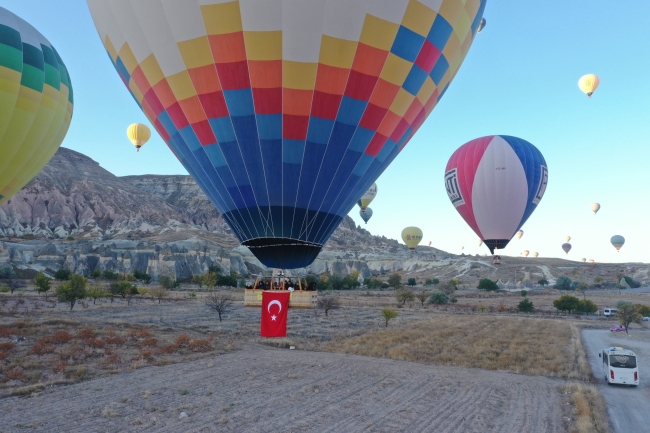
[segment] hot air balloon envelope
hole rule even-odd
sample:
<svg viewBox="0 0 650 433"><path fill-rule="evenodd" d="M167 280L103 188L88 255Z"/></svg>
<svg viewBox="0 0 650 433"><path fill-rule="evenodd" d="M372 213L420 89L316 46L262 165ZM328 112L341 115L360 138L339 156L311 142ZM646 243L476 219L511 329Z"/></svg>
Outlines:
<svg viewBox="0 0 650 433"><path fill-rule="evenodd" d="M614 235L616 236L612 236L610 241L617 251L620 251L621 247L623 246L625 242L625 238L624 237L619 235Z"/></svg>
<svg viewBox="0 0 650 433"><path fill-rule="evenodd" d="M68 72L58 53L49 41L37 30L25 21L8 10L0 7L0 205L7 201L33 178L48 162L59 148L69 128L73 111L73 93Z"/></svg>
<svg viewBox="0 0 650 433"><path fill-rule="evenodd" d="M590 206L590 208L594 213L595 214L599 211L601 207L599 203L592 203Z"/></svg>
<svg viewBox="0 0 650 433"><path fill-rule="evenodd" d="M136 148L138 150L150 139L151 133L150 129L146 125L138 123L135 123L130 125L127 129L127 135L129 139Z"/></svg>
<svg viewBox="0 0 650 433"><path fill-rule="evenodd" d="M565 244L562 244L562 248L564 252L568 254L569 252L572 248L571 244L567 243L563 243Z"/></svg>
<svg viewBox="0 0 650 433"><path fill-rule="evenodd" d="M528 257L529 253L529 250L524 250L523 253L524 257Z"/></svg>
<svg viewBox="0 0 650 433"><path fill-rule="evenodd" d="M519 230L516 234L516 236L519 240L524 235L524 231L523 230Z"/></svg>
<svg viewBox="0 0 650 433"><path fill-rule="evenodd" d="M486 244L493 254L495 248L503 249L534 211L544 194L548 180L548 170L543 156L535 146L519 138L508 136L487 136L469 142L459 148L451 157L446 168L445 179L446 189L450 200L467 223Z"/></svg>
<svg viewBox="0 0 650 433"><path fill-rule="evenodd" d="M371 186L364 194L358 202L358 204L361 208L362 210L366 209L369 204L373 201L377 194L377 186L374 182Z"/></svg>
<svg viewBox="0 0 650 433"><path fill-rule="evenodd" d="M571 238L571 236L565 236L565 242L570 242Z"/></svg>
<svg viewBox="0 0 650 433"><path fill-rule="evenodd" d="M371 208L366 208L365 211L361 210L360 209L359 214L366 224L367 223L369 219L373 216L373 212Z"/></svg>
<svg viewBox="0 0 650 433"><path fill-rule="evenodd" d="M532 255L535 259L536 258L539 256L539 253L537 252L533 252Z"/></svg>
<svg viewBox="0 0 650 433"><path fill-rule="evenodd" d="M87 0L98 33L118 73L152 124L229 224L237 238L267 267L298 268L311 264L340 222L413 136L446 90L470 48L487 0L398 1L394 0L303 1L217 0L185 1L153 0Z"/></svg>
<svg viewBox="0 0 650 433"><path fill-rule="evenodd" d="M594 74L589 74L582 76L579 80L578 86L583 93L587 94L590 99L592 95L598 87L600 82L599 77Z"/></svg>
<svg viewBox="0 0 650 433"><path fill-rule="evenodd" d="M478 33L480 33L485 27L487 22L485 18L482 18L479 25L478 29Z"/></svg>
<svg viewBox="0 0 650 433"><path fill-rule="evenodd" d="M414 227L406 227L402 232L401 236L404 242L409 248L412 252L421 241L423 236L421 229Z"/></svg>

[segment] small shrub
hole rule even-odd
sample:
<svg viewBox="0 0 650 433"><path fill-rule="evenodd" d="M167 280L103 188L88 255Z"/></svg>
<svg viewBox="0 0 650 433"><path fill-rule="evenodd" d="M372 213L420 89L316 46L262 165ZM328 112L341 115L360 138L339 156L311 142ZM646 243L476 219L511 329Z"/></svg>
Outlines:
<svg viewBox="0 0 650 433"><path fill-rule="evenodd" d="M3 379L5 382L14 380L23 381L25 380L25 377L22 371L21 371L19 367L15 367L15 368L11 370L4 375L4 379Z"/></svg>
<svg viewBox="0 0 650 433"><path fill-rule="evenodd" d="M3 285L0 289L0 293L9 293L10 291L9 287L5 285Z"/></svg>
<svg viewBox="0 0 650 433"><path fill-rule="evenodd" d="M180 389L179 391L180 395L185 395L189 394L189 391L186 389Z"/></svg>
<svg viewBox="0 0 650 433"><path fill-rule="evenodd" d="M68 280L70 276L70 271L64 268L59 268L54 275L55 280L63 281Z"/></svg>
<svg viewBox="0 0 650 433"><path fill-rule="evenodd" d="M189 349L195 352L208 352L214 349L211 343L211 339L209 338L205 338L207 339L195 339L191 341L189 345Z"/></svg>
<svg viewBox="0 0 650 433"><path fill-rule="evenodd" d="M395 294L397 301L401 303L404 306L406 302L410 302L415 299L415 295L412 289L408 288L401 288L397 290L396 289L396 294Z"/></svg>
<svg viewBox="0 0 650 433"><path fill-rule="evenodd" d="M157 345L157 340L154 338L147 338L141 342L141 345L145 347L156 347Z"/></svg>
<svg viewBox="0 0 650 433"><path fill-rule="evenodd" d="M127 333L127 339L134 340L144 339L148 339L152 337L149 331L145 329L135 329L137 330L132 330Z"/></svg>
<svg viewBox="0 0 650 433"><path fill-rule="evenodd" d="M50 344L48 344L42 341L39 341L33 345L28 353L31 354L35 355L40 356L53 353L55 352L55 346Z"/></svg>
<svg viewBox="0 0 650 433"><path fill-rule="evenodd" d="M96 338L96 335L92 329L88 328L80 331L76 334L76 338L84 340L87 339L92 339Z"/></svg>
<svg viewBox="0 0 650 433"><path fill-rule="evenodd" d="M518 306L518 310L521 312L532 312L534 311L534 307L533 302L529 301L528 298L524 298L523 300L519 302Z"/></svg>
<svg viewBox="0 0 650 433"><path fill-rule="evenodd" d="M565 275L562 275L557 279L555 284L554 287L559 290L571 290L572 288L572 279Z"/></svg>
<svg viewBox="0 0 650 433"><path fill-rule="evenodd" d="M522 297L526 297L527 295L527 290L522 290L521 289L520 294Z"/></svg>
<svg viewBox="0 0 650 433"><path fill-rule="evenodd" d="M493 281L488 278L484 278L479 281L479 283L477 287L479 290L494 291L500 290L497 284Z"/></svg>
<svg viewBox="0 0 650 433"><path fill-rule="evenodd" d="M175 342L175 346L176 345L179 347L189 347L189 345L192 339L187 335L185 334L181 334L176 338Z"/></svg>
<svg viewBox="0 0 650 433"><path fill-rule="evenodd" d="M117 280L119 276L118 274L110 270L104 270L102 274L103 278L109 280Z"/></svg>
<svg viewBox="0 0 650 433"><path fill-rule="evenodd" d="M102 276L102 271L99 269L95 269L90 273L90 277L94 279L101 278Z"/></svg>
<svg viewBox="0 0 650 433"><path fill-rule="evenodd" d="M5 343L0 343L0 351L10 351L14 348L14 344L11 342L7 342Z"/></svg>
<svg viewBox="0 0 650 433"><path fill-rule="evenodd" d="M441 290L435 290L431 295L428 300L429 303L436 305L443 305L448 303L449 301L449 297L446 293Z"/></svg>
<svg viewBox="0 0 650 433"><path fill-rule="evenodd" d="M538 284L544 287L545 285L546 287L549 283L549 281L547 279L543 278L539 280L538 279Z"/></svg>
<svg viewBox="0 0 650 433"><path fill-rule="evenodd" d="M68 241L73 241L75 240L74 237L70 236L69 236L65 239Z"/></svg>
<svg viewBox="0 0 650 433"><path fill-rule="evenodd" d="M112 330L108 330L105 339L106 344L113 345L119 345L124 344L125 340L125 339L118 335Z"/></svg>
<svg viewBox="0 0 650 433"><path fill-rule="evenodd" d="M92 339L88 339L84 340L84 344L92 348L103 348L106 344L105 342L99 339L95 338L90 338Z"/></svg>
<svg viewBox="0 0 650 433"><path fill-rule="evenodd" d="M398 313L394 310L389 308L386 308L381 310L382 315L385 320L385 326L387 327L390 320L394 319L394 318L398 317Z"/></svg>

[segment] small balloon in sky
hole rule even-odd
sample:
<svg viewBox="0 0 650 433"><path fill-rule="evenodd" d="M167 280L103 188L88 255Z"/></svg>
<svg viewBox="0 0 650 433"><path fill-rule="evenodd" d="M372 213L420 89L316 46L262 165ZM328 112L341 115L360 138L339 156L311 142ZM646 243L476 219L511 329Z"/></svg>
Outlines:
<svg viewBox="0 0 650 433"><path fill-rule="evenodd" d="M410 226L403 229L401 235L404 242L409 248L413 252L417 246L422 240L423 234L422 230L417 227Z"/></svg>
<svg viewBox="0 0 650 433"><path fill-rule="evenodd" d="M565 243L563 244L562 245L562 249L567 255L572 248L572 247L570 243Z"/></svg>
<svg viewBox="0 0 650 433"><path fill-rule="evenodd" d="M586 262L587 259L586 258L582 258L581 260L583 263Z"/></svg>
<svg viewBox="0 0 650 433"><path fill-rule="evenodd" d="M482 18L479 25L477 33L481 33L482 31L485 27L487 22L485 18Z"/></svg>
<svg viewBox="0 0 650 433"><path fill-rule="evenodd" d="M371 186L364 194L358 202L358 204L361 208L361 210L365 210L369 204L373 201L377 194L378 189L376 183L373 183Z"/></svg>
<svg viewBox="0 0 650 433"><path fill-rule="evenodd" d="M149 140L151 136L151 132L148 126L139 123L135 123L130 125L127 129L127 136L128 138L136 148L138 152L143 145Z"/></svg>
<svg viewBox="0 0 650 433"><path fill-rule="evenodd" d="M526 257L528 257L529 253L529 250L524 250L523 252L523 256Z"/></svg>
<svg viewBox="0 0 650 433"><path fill-rule="evenodd" d="M621 247L623 246L625 242L625 238L624 237L619 235L614 235L616 236L612 236L610 240L612 245L614 246L617 251L620 251Z"/></svg>
<svg viewBox="0 0 650 433"><path fill-rule="evenodd" d="M570 242L571 238L571 236L565 236L564 240L566 241L564 242L568 242L566 243Z"/></svg>
<svg viewBox="0 0 650 433"><path fill-rule="evenodd" d="M600 84L600 80L598 76L594 74L588 74L581 77L578 83L580 90L584 93L590 98L596 90Z"/></svg>
<svg viewBox="0 0 650 433"><path fill-rule="evenodd" d="M480 238L478 241L478 245L479 247L482 246L483 242Z"/></svg>
<svg viewBox="0 0 650 433"><path fill-rule="evenodd" d="M598 203L593 203L590 206L590 208L594 213L595 216L600 209L601 207L602 206Z"/></svg>
<svg viewBox="0 0 650 433"><path fill-rule="evenodd" d="M366 224L373 215L373 212L371 208L368 207L364 210L360 210L359 212L360 216L364 221Z"/></svg>
<svg viewBox="0 0 650 433"><path fill-rule="evenodd" d="M519 230L516 234L516 237L519 239L521 239L524 234L524 231L523 230Z"/></svg>
<svg viewBox="0 0 650 433"><path fill-rule="evenodd" d="M588 262L593 264L594 262L595 264L595 260L593 259L589 259Z"/></svg>
<svg viewBox="0 0 650 433"><path fill-rule="evenodd" d="M532 255L535 259L536 258L539 256L539 253L537 252L533 252Z"/></svg>

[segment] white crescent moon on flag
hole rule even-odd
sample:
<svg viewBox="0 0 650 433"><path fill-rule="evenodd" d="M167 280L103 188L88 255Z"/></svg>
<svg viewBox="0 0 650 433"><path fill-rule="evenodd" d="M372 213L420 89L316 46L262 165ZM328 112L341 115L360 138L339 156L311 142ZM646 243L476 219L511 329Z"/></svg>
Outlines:
<svg viewBox="0 0 650 433"><path fill-rule="evenodd" d="M282 305L280 301L276 300L272 300L267 306L267 310L270 314L270 307L275 304L277 304L278 305L280 309L279 309L278 313L281 312L282 308Z"/></svg>

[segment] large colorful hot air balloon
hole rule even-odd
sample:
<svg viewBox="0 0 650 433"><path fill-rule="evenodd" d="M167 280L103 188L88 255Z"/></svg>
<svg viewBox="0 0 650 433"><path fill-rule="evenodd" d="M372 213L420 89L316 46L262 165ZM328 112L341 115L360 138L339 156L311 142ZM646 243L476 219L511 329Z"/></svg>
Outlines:
<svg viewBox="0 0 650 433"><path fill-rule="evenodd" d="M516 237L519 239L521 239L524 234L524 231L523 230L519 230L516 234Z"/></svg>
<svg viewBox="0 0 650 433"><path fill-rule="evenodd" d="M402 231L401 235L404 242L409 248L413 252L422 239L423 235L422 231L417 227L410 226L412 227L407 227Z"/></svg>
<svg viewBox="0 0 650 433"><path fill-rule="evenodd" d="M8 10L0 7L0 206L8 200L40 172L59 148L69 128L73 111L73 94L69 75L66 67L54 47L44 36L28 23Z"/></svg>
<svg viewBox="0 0 650 433"><path fill-rule="evenodd" d="M599 211L601 207L599 203L593 203L590 205L590 209L594 212L594 216Z"/></svg>
<svg viewBox="0 0 650 433"><path fill-rule="evenodd" d="M267 267L294 268L309 266L340 222L413 136L445 92L469 50L481 20L486 0L349 0L345 1L213 0L191 1L146 0L87 0L95 26L117 72L160 135L224 217L239 240Z"/></svg>
<svg viewBox="0 0 650 433"><path fill-rule="evenodd" d="M360 216L364 221L366 224L373 215L373 213L372 209L368 207L364 210L360 210L359 212Z"/></svg>
<svg viewBox="0 0 650 433"><path fill-rule="evenodd" d="M366 209L369 204L373 201L377 194L378 189L376 183L373 183L370 188L366 191L358 202L357 204L359 205L362 211Z"/></svg>
<svg viewBox="0 0 650 433"><path fill-rule="evenodd" d="M563 243L562 246L563 251L564 251L567 255L572 248L572 247L570 243Z"/></svg>
<svg viewBox="0 0 650 433"><path fill-rule="evenodd" d="M615 247L617 251L620 251L621 247L623 246L625 242L625 238L624 237L619 235L614 235L616 236L612 236L610 240L612 245Z"/></svg>
<svg viewBox="0 0 650 433"><path fill-rule="evenodd" d="M136 148L138 152L143 145L150 139L151 133L150 129L146 125L138 123L135 123L130 125L127 129L127 136L132 143Z"/></svg>
<svg viewBox="0 0 650 433"><path fill-rule="evenodd" d="M495 248L503 249L534 211L544 194L548 180L548 171L545 160L537 148L523 139L509 136L487 136L470 141L459 148L451 157L446 167L445 182L448 195L452 203L468 224L485 243L493 254Z"/></svg>
<svg viewBox="0 0 650 433"><path fill-rule="evenodd" d="M592 95L596 90L600 83L599 77L594 74L589 74L582 76L579 80L578 86L583 93L587 94L590 99Z"/></svg>

